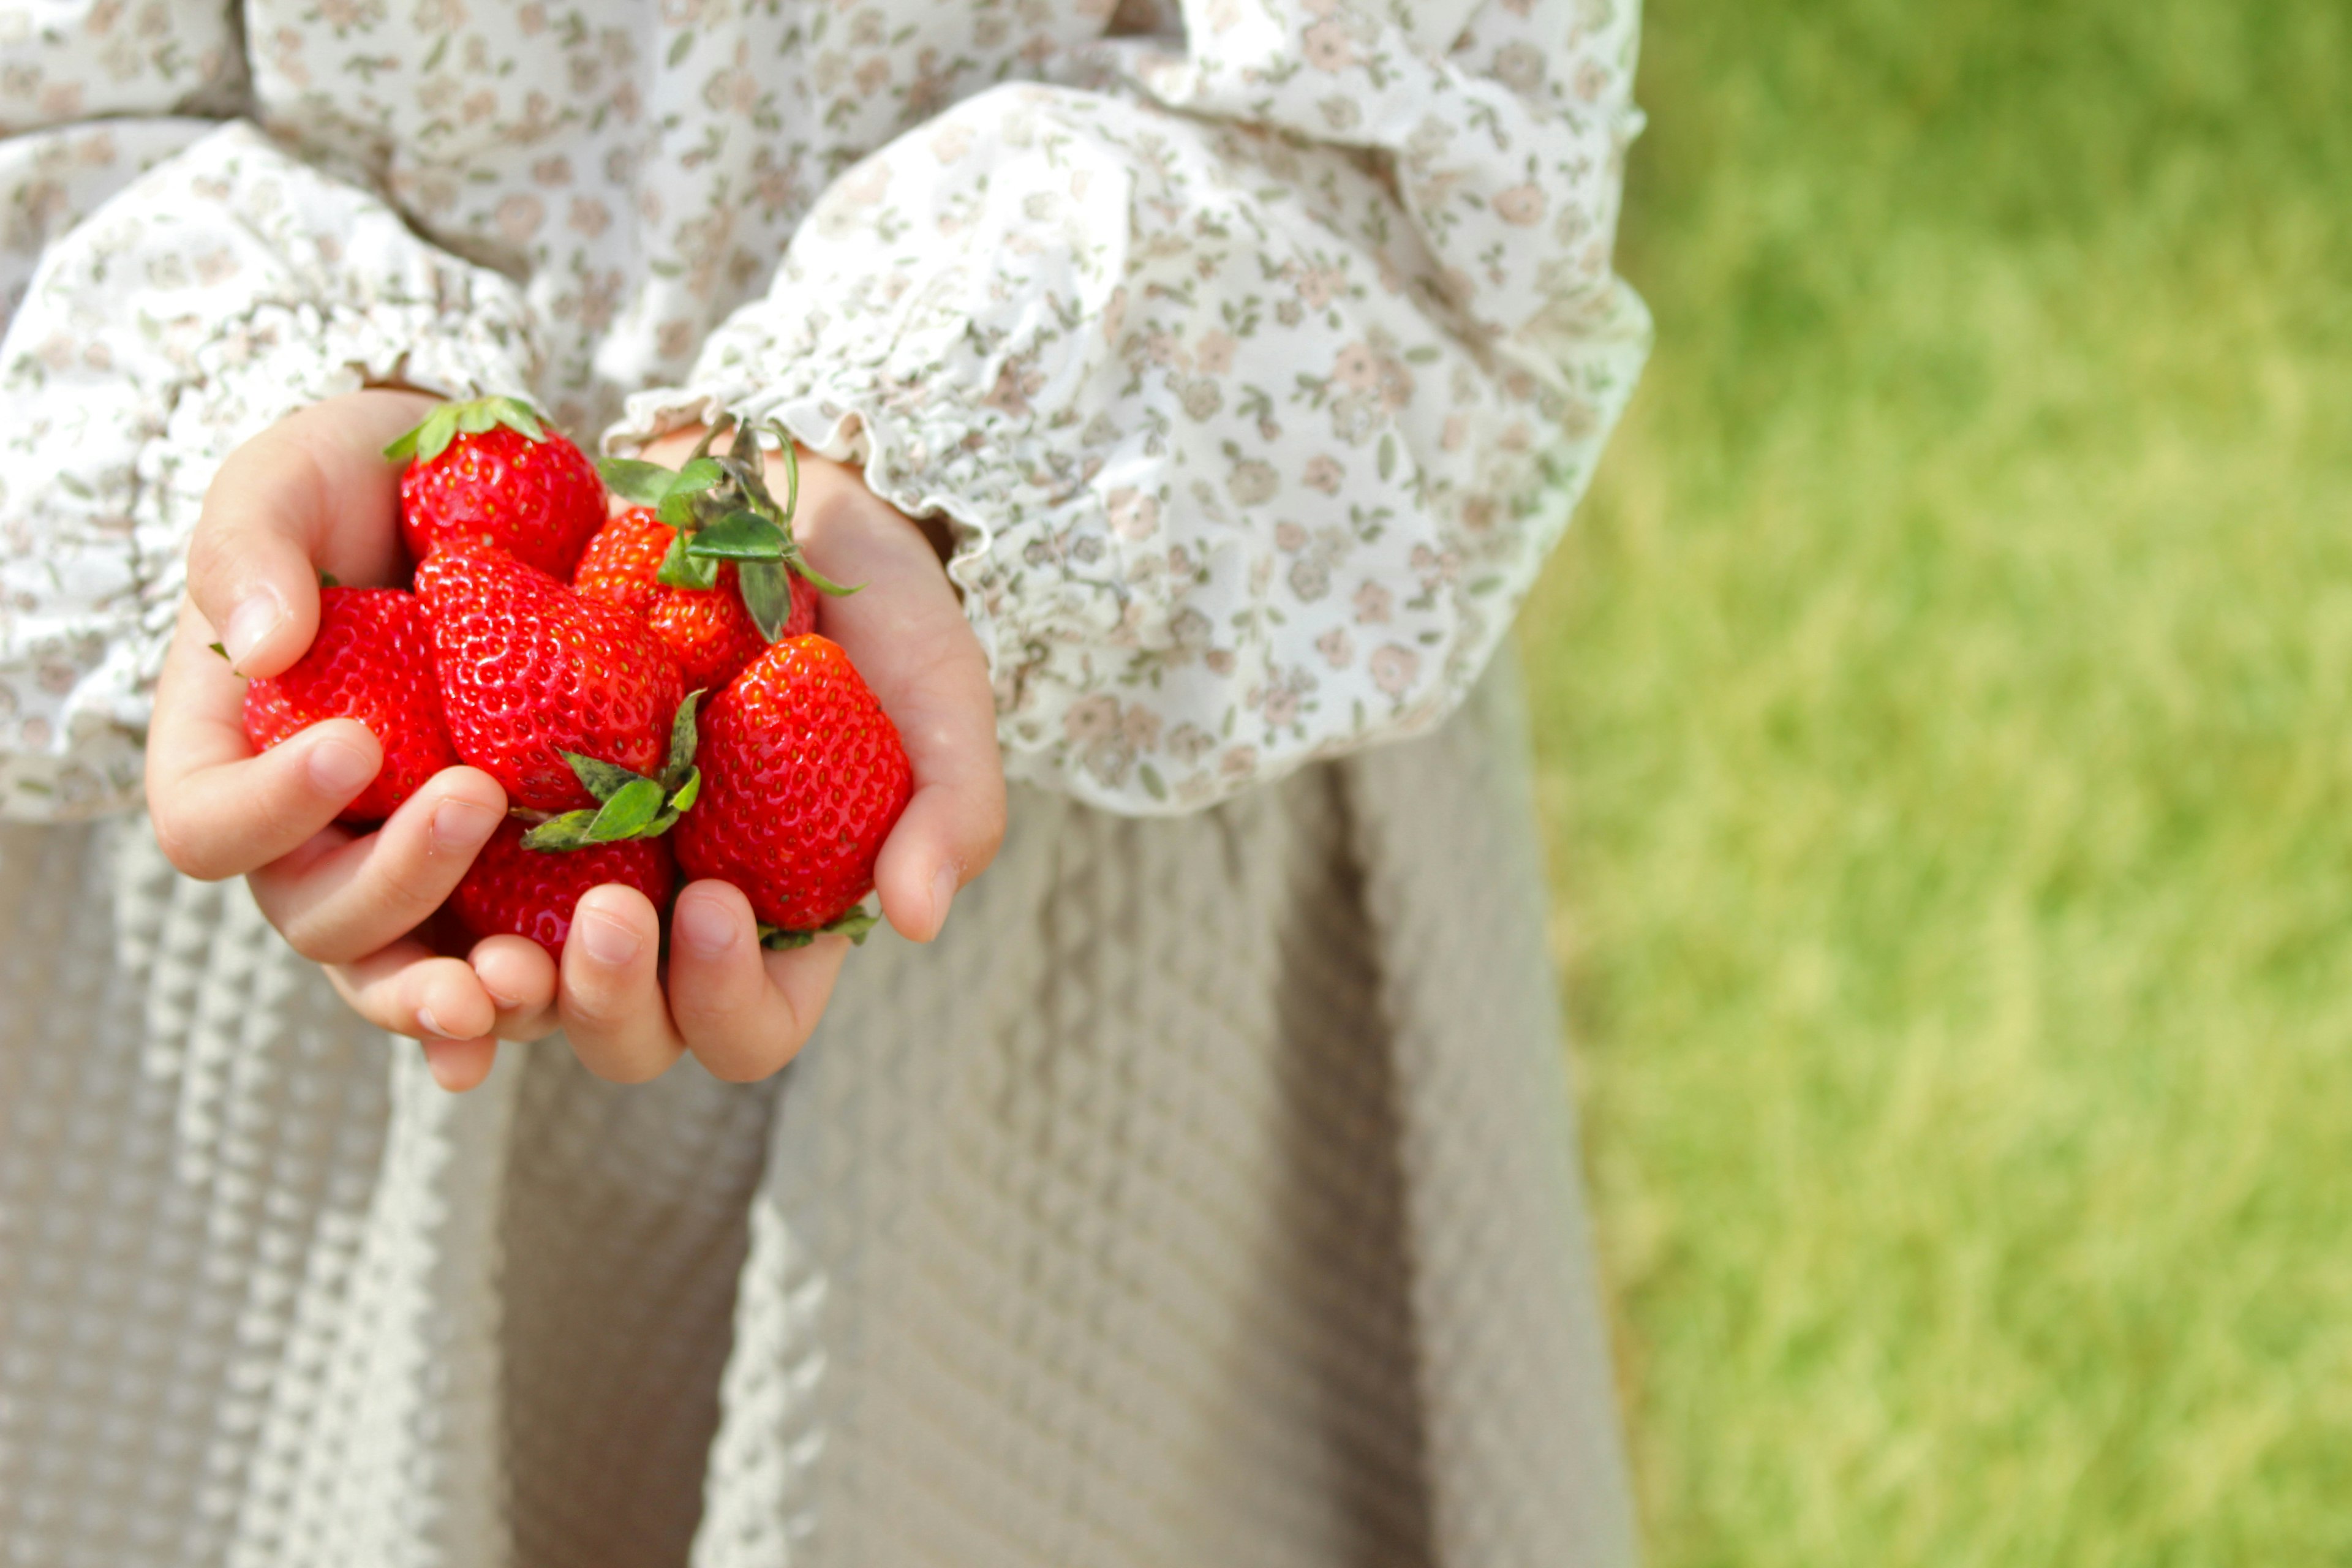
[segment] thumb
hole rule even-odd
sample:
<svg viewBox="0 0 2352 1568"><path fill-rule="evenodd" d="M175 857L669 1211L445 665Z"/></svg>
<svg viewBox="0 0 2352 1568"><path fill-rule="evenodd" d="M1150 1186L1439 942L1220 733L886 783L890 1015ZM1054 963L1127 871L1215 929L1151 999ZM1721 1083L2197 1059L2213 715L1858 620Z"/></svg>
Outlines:
<svg viewBox="0 0 2352 1568"><path fill-rule="evenodd" d="M309 646L317 627L319 572L352 583L388 582L401 564L397 517L398 469L380 455L383 447L419 420L434 401L418 394L377 391L329 400L294 415L238 447L223 464L208 490L188 559L188 594L196 609L213 628L237 673L249 677L277 674L291 665Z"/></svg>

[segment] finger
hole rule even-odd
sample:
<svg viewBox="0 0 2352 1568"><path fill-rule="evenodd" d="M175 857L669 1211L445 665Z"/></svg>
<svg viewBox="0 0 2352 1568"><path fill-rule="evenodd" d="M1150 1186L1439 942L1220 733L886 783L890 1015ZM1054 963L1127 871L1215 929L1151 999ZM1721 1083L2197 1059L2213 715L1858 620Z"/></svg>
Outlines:
<svg viewBox="0 0 2352 1568"><path fill-rule="evenodd" d="M461 960L440 956L418 940L404 939L354 963L329 967L329 979L344 999L366 1021L390 1032L421 1039L466 1042L489 1034L496 1010L470 968Z"/></svg>
<svg viewBox="0 0 2352 1568"><path fill-rule="evenodd" d="M192 616L184 614L159 684L149 742L147 793L154 831L166 857L180 871L210 881L247 872L287 856L321 832L372 779L382 764L382 749L365 726L348 719L328 721L259 755L254 755L241 728L242 683L201 643Z"/></svg>
<svg viewBox="0 0 2352 1568"><path fill-rule="evenodd" d="M467 960L498 1010L493 1032L501 1039L526 1041L539 1039L561 1026L556 1009L560 975L555 961L534 940L509 934L487 937L472 949Z"/></svg>
<svg viewBox="0 0 2352 1568"><path fill-rule="evenodd" d="M646 1082L665 1071L686 1048L670 1020L658 981L659 918L645 894L621 884L606 884L584 893L576 908L562 952L557 1011L581 1062L599 1077L623 1083Z"/></svg>
<svg viewBox="0 0 2352 1568"><path fill-rule="evenodd" d="M760 947L755 917L745 894L729 883L706 879L690 885L674 907L667 991L672 1017L688 1049L716 1078L733 1082L752 1082L779 1071L799 1052L821 1016L850 944L845 937L826 936L802 949L768 953Z"/></svg>
<svg viewBox="0 0 2352 1568"><path fill-rule="evenodd" d="M319 569L352 583L388 583L402 562L397 523L397 468L382 456L382 448L423 417L434 401L421 395L376 391L326 401L294 415L238 447L223 464L209 489L190 549L187 592L240 673L273 675L291 665L307 647L317 627Z"/></svg>
<svg viewBox="0 0 2352 1568"><path fill-rule="evenodd" d="M249 880L263 913L298 952L320 963L349 963L377 951L424 922L451 895L478 850L506 816L506 797L495 780L473 767L455 767L435 775L375 832L338 843L320 837L253 873Z"/></svg>
<svg viewBox="0 0 2352 1568"><path fill-rule="evenodd" d="M427 1068L438 1086L452 1093L465 1092L477 1087L487 1079L497 1059L498 1038L488 1036L463 1041L425 1040L422 1047Z"/></svg>
<svg viewBox="0 0 2352 1568"><path fill-rule="evenodd" d="M985 658L928 541L914 525L860 487L823 513L805 547L814 564L828 577L866 584L856 595L827 598L820 606L821 628L842 645L899 732L913 771L915 793L877 860L877 883L885 914L903 936L927 942L939 933L957 889L986 868L1001 846L1006 817L1005 788Z"/></svg>

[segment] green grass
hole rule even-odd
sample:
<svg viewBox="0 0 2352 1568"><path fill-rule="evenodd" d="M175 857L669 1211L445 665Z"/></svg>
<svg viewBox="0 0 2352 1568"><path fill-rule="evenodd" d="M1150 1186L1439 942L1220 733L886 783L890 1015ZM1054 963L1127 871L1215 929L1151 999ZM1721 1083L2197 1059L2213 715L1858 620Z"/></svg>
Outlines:
<svg viewBox="0 0 2352 1568"><path fill-rule="evenodd" d="M1522 623L1592 1165L1653 1568L2352 1564L2352 10L2326 0L1951 0L1948 2L1654 0L1640 88L1653 123L1635 155L1620 263L1656 310L1659 351L1591 499Z"/></svg>

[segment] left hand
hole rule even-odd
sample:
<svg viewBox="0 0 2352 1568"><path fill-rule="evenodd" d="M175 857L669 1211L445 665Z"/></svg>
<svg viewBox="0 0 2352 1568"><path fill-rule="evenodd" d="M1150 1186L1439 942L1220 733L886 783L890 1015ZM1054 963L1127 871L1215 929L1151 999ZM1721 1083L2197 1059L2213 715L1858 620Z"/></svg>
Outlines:
<svg viewBox="0 0 2352 1568"><path fill-rule="evenodd" d="M874 495L856 468L802 455L794 532L814 569L860 591L820 601L817 630L843 647L898 730L913 769L914 794L879 854L875 879L885 918L905 938L928 942L940 931L956 892L992 861L1005 828L1006 795L985 658L960 607L933 534ZM821 1016L850 943L837 935L782 953L762 951L748 899L730 884L707 879L687 886L676 902L667 977L659 973L659 914L639 892L613 884L583 897L559 968L537 944L519 937L492 937L474 948L470 961L485 989L500 1002L497 1036L523 1038L561 1026L590 1069L620 1082L652 1079L689 1050L718 1078L746 1082L775 1073L800 1050ZM487 1041L433 1043L436 1076L453 1087L487 1074L493 1047ZM645 450L646 459L680 467L702 432L677 431ZM781 461L771 458L771 487L782 493Z"/></svg>

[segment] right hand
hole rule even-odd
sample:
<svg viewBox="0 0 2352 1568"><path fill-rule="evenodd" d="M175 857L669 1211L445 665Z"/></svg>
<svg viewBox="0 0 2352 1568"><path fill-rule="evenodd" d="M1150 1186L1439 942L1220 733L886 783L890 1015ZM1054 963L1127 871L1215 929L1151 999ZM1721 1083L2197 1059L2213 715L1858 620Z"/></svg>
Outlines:
<svg viewBox="0 0 2352 1568"><path fill-rule="evenodd" d="M449 1089L470 1088L488 1073L498 1037L518 1009L504 1009L467 960L444 951L429 924L507 811L501 787L479 769L455 766L436 775L376 831L357 836L333 819L377 773L383 754L372 732L354 720L330 720L257 756L241 724L246 679L281 673L305 653L318 627L320 571L354 586L398 583L406 564L397 522L397 468L380 451L434 406L424 394L373 389L326 401L289 417L231 453L210 489L190 551L187 594L159 682L147 755L147 800L160 846L174 868L202 880L245 875L264 914L296 951L323 965L340 994L372 1025L420 1039L436 1079Z"/></svg>

